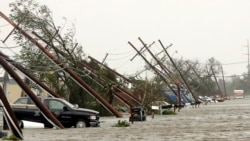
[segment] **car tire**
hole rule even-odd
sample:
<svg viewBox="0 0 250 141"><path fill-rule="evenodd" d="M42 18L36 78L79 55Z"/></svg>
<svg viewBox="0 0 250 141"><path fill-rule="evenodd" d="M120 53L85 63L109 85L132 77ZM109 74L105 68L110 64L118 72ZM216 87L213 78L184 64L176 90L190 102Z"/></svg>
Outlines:
<svg viewBox="0 0 250 141"><path fill-rule="evenodd" d="M53 125L49 123L44 123L44 128L53 128Z"/></svg>
<svg viewBox="0 0 250 141"><path fill-rule="evenodd" d="M75 125L75 128L86 128L87 126L87 124L85 120L78 120Z"/></svg>

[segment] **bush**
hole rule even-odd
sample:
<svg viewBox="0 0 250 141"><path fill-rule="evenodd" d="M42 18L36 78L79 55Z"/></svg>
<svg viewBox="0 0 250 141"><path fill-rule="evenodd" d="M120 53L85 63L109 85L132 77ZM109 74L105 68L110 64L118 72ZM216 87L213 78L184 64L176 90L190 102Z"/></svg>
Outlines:
<svg viewBox="0 0 250 141"><path fill-rule="evenodd" d="M122 120L118 120L118 123L113 126L116 127L126 127L130 126L130 123L125 120L120 121Z"/></svg>
<svg viewBox="0 0 250 141"><path fill-rule="evenodd" d="M123 107L118 105L117 107L116 105L116 109L120 112L128 112L130 110L126 107Z"/></svg>
<svg viewBox="0 0 250 141"><path fill-rule="evenodd" d="M165 110L165 112L164 110L162 114L165 115L174 115L178 114L171 110Z"/></svg>
<svg viewBox="0 0 250 141"><path fill-rule="evenodd" d="M1 140L6 140L17 141L21 141L21 139L13 135L8 136L10 137L5 137Z"/></svg>

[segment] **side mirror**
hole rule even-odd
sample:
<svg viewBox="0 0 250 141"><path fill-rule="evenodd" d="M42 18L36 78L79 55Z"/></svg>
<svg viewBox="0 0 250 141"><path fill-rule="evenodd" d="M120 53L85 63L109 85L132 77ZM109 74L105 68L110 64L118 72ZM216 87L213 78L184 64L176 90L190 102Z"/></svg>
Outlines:
<svg viewBox="0 0 250 141"><path fill-rule="evenodd" d="M74 104L75 108L79 108L79 105L78 104Z"/></svg>

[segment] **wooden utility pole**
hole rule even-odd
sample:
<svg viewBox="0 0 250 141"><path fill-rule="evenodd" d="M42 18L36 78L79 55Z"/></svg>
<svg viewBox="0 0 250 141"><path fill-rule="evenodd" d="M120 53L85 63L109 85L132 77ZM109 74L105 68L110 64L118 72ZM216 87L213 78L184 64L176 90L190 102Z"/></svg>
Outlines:
<svg viewBox="0 0 250 141"><path fill-rule="evenodd" d="M135 96L134 96L124 89L120 87L116 86L111 86L115 88L114 94L117 99L126 105L132 106L133 105L141 105L140 99L139 101ZM107 80L105 80L101 77L100 77L95 74L96 72L95 70L87 65L82 61L77 61L77 63L78 63L85 67L92 75L86 75L92 80L96 82L97 84L103 88L106 87L103 85L107 84ZM115 71L111 69L105 65L104 64L105 58L103 61L102 63L93 58L89 56L90 59L96 62L102 66L103 68L103 66L112 72L121 77L125 79L128 79ZM56 47L52 45L51 46L54 50L65 58L67 58L72 57L60 50ZM38 33L32 32L34 35L43 41L47 44L50 45L50 43L37 34ZM124 94L117 93L116 90L124 92L122 93ZM94 77L98 78L98 80L91 77L93 75ZM114 82L110 80L110 83L116 83ZM106 54L105 59L108 56L108 54ZM130 101L132 102L127 102Z"/></svg>
<svg viewBox="0 0 250 141"><path fill-rule="evenodd" d="M19 126L18 123L18 122L9 103L6 97L6 95L3 90L1 86L0 87L0 100L1 100L0 102L2 107L0 108L3 109L3 114L6 116L4 116L7 123L10 123L7 125L10 125L11 132L17 137L21 139L23 139L23 135L22 131Z"/></svg>
<svg viewBox="0 0 250 141"><path fill-rule="evenodd" d="M247 53L248 61L248 67L247 65L248 73L247 72L248 76L249 79L250 71L250 60L249 47L249 40L247 40L247 46L246 44L247 49Z"/></svg>
<svg viewBox="0 0 250 141"><path fill-rule="evenodd" d="M56 118L42 103L33 92L29 87L28 85L23 82L23 81L16 73L12 68L2 56L0 56L0 63L3 67L19 85L29 96L36 105L46 116L47 117L58 127L62 129L64 128L63 126Z"/></svg>
<svg viewBox="0 0 250 141"><path fill-rule="evenodd" d="M137 50L135 46L130 42L128 42L129 45L133 48L134 48L138 55L139 54L142 58L153 70L165 83L173 93L177 96L177 94L170 85L169 83L160 71L153 65L141 54L139 50Z"/></svg>
<svg viewBox="0 0 250 141"><path fill-rule="evenodd" d="M194 94L191 89L189 85L184 77L178 68L175 63L172 59L168 52L167 51L164 47L164 46L160 40L158 40L166 54L175 68L178 72L184 82L187 87L189 91L192 95L196 102L198 102L197 98L194 96Z"/></svg>
<svg viewBox="0 0 250 141"><path fill-rule="evenodd" d="M215 81L219 91L220 95L222 95L222 93L219 85L217 80L217 76L216 78L212 65L211 68L211 70L213 74Z"/></svg>
<svg viewBox="0 0 250 141"><path fill-rule="evenodd" d="M224 95L226 98L227 95L226 90L225 79L224 78L223 67L221 65L222 75L223 79L224 91Z"/></svg>
<svg viewBox="0 0 250 141"><path fill-rule="evenodd" d="M123 92L123 95L128 95L126 96L130 97L130 99L134 101L138 104L141 105L141 100L140 100L131 93L118 85L119 86L115 86L115 89L119 91ZM132 83L131 80L130 80L114 70L105 65L94 58L90 56L87 56L93 61L94 61L103 67L104 67L116 75L120 76L120 77L129 82ZM113 83L112 81L111 83Z"/></svg>
<svg viewBox="0 0 250 141"><path fill-rule="evenodd" d="M11 20L1 12L0 11L0 16L4 18L7 21L13 26L22 34L39 48L48 58L60 67L62 68L62 71L66 72L75 82L90 94L100 102L106 109L112 113L117 117L122 117L122 115L115 109L104 99L94 90L84 81L78 76L77 75L73 70L66 66L60 61L56 58L46 49L37 41L31 36L23 30L18 26Z"/></svg>
<svg viewBox="0 0 250 141"><path fill-rule="evenodd" d="M171 79L173 78L169 75L169 71L159 60L158 58L157 60L157 58L150 50L147 46L142 40L140 37L138 38L143 45L143 47L147 50L157 63L167 76L169 76L170 80Z"/></svg>
<svg viewBox="0 0 250 141"><path fill-rule="evenodd" d="M178 104L177 108L178 106L178 111L180 111L182 103L181 105L181 93L180 95L181 91L180 84L177 80L175 83L177 87L177 91L178 97L177 96L178 100Z"/></svg>
<svg viewBox="0 0 250 141"><path fill-rule="evenodd" d="M39 87L46 91L52 96L57 98L61 98L63 97L58 94L54 92L47 86L41 82L37 79L25 69L22 65L18 63L13 60L11 60L8 56L1 52L0 51L0 56L4 57L6 61L7 61L13 66L21 72L32 81L37 84L39 85Z"/></svg>
<svg viewBox="0 0 250 141"><path fill-rule="evenodd" d="M164 74L170 78L173 82L173 83L177 83L175 82L179 80L174 80L169 74L170 71L158 60L160 59L157 59L157 58L150 50L147 46L142 40L139 36L138 40L139 39L142 44L143 44L144 48L146 48L146 49L154 59L164 72ZM186 96L184 95L183 95L184 97Z"/></svg>

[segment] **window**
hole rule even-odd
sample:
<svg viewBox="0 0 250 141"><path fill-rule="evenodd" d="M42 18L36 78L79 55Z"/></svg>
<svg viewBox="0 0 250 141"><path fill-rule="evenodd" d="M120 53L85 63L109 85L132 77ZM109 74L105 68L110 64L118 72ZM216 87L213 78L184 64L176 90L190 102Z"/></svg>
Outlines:
<svg viewBox="0 0 250 141"><path fill-rule="evenodd" d="M49 109L54 110L63 110L64 105L65 106L62 102L55 100L49 100L49 104L48 102L49 105Z"/></svg>
<svg viewBox="0 0 250 141"><path fill-rule="evenodd" d="M15 104L28 104L28 98L21 98L17 99L14 103Z"/></svg>
<svg viewBox="0 0 250 141"><path fill-rule="evenodd" d="M24 97L18 99L13 103L16 104L30 104L34 105L34 102L28 97L22 98Z"/></svg>

